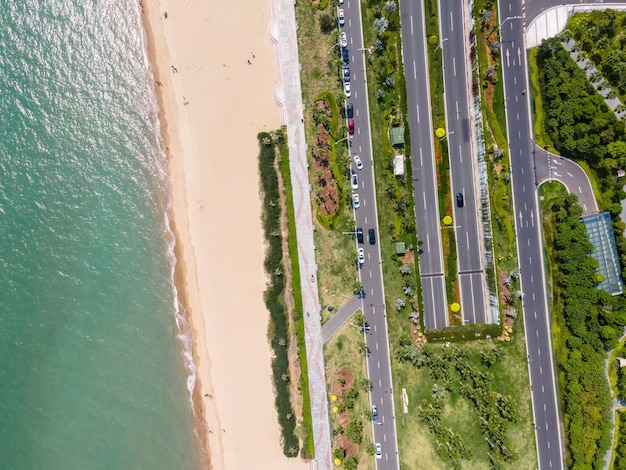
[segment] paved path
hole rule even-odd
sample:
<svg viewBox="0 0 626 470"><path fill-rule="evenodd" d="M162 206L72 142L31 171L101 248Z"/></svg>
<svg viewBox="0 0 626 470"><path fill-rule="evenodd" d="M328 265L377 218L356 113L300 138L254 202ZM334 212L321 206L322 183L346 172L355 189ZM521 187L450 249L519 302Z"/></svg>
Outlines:
<svg viewBox="0 0 626 470"><path fill-rule="evenodd" d="M313 230L305 136L303 121L303 109L297 37L294 0L272 0L273 19L269 26L268 33L275 46L278 69L278 83L274 93L275 99L281 108L281 122L287 127L288 145L294 204L299 266L300 270L310 397L311 401L312 429L315 448L315 460L310 464L313 469L332 470L331 445L320 317L320 308L316 275L317 269L313 236Z"/></svg>
<svg viewBox="0 0 626 470"><path fill-rule="evenodd" d="M322 326L322 339L324 343L336 333L356 311L360 309L363 310L363 300L355 294Z"/></svg>
<svg viewBox="0 0 626 470"><path fill-rule="evenodd" d="M622 119L626 114L626 110L623 109L623 104L617 96L610 97L612 89L608 81L604 79L603 74L596 69L596 65L590 60L582 55L574 39L568 39L570 40L561 42L564 48L569 52L571 57L586 75L590 83L603 98L606 104L618 119ZM626 10L626 6L621 9Z"/></svg>
<svg viewBox="0 0 626 470"><path fill-rule="evenodd" d="M583 209L583 215L589 215L598 213L598 207L589 178L585 171L575 162L566 158L551 153L536 145L534 147L536 184L540 184L546 181L555 180L561 182L567 189L569 193L576 194Z"/></svg>

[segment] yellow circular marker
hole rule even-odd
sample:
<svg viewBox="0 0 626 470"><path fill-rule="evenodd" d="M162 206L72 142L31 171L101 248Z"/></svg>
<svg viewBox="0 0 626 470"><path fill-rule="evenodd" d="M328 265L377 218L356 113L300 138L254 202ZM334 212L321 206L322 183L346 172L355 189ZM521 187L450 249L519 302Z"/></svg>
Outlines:
<svg viewBox="0 0 626 470"><path fill-rule="evenodd" d="M506 338L506 341L511 341L511 339L508 335Z"/></svg>
<svg viewBox="0 0 626 470"><path fill-rule="evenodd" d="M338 408L337 406L336 406L332 408L333 413L337 413L339 409Z"/></svg>
<svg viewBox="0 0 626 470"><path fill-rule="evenodd" d="M513 329L510 327L507 328L509 333L512 333Z"/></svg>
<svg viewBox="0 0 626 470"><path fill-rule="evenodd" d="M336 395L332 395L331 398L332 401L337 401L337 397Z"/></svg>
<svg viewBox="0 0 626 470"><path fill-rule="evenodd" d="M461 308L459 304L455 302L456 303L451 304L450 308L453 313L457 313L459 312Z"/></svg>
<svg viewBox="0 0 626 470"><path fill-rule="evenodd" d="M436 137L440 138L444 137L446 133L445 129L441 128L437 128L435 131L435 133Z"/></svg>
<svg viewBox="0 0 626 470"><path fill-rule="evenodd" d="M423 333L422 332L418 332L418 336L420 339L423 335Z"/></svg>
<svg viewBox="0 0 626 470"><path fill-rule="evenodd" d="M340 466L341 464L341 460L337 458L334 459L334 463L336 466Z"/></svg>
<svg viewBox="0 0 626 470"><path fill-rule="evenodd" d="M451 217L447 215L443 218L442 222L445 223L443 224L449 226L452 222L452 217Z"/></svg>

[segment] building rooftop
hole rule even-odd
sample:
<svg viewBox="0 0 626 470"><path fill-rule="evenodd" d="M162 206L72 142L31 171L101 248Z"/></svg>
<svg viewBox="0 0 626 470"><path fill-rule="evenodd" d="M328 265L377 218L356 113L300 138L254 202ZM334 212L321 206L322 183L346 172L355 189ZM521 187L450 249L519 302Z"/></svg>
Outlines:
<svg viewBox="0 0 626 470"><path fill-rule="evenodd" d="M396 147L400 146L404 146L404 129L401 127L392 127L390 130L390 139L392 146Z"/></svg>
<svg viewBox="0 0 626 470"><path fill-rule="evenodd" d="M593 245L594 251L592 255L599 263L598 272L604 277L604 281L597 286L598 289L603 289L613 295L618 295L623 293L624 285L621 275L621 269L610 215L609 211L582 217L581 220L585 225L590 241Z"/></svg>

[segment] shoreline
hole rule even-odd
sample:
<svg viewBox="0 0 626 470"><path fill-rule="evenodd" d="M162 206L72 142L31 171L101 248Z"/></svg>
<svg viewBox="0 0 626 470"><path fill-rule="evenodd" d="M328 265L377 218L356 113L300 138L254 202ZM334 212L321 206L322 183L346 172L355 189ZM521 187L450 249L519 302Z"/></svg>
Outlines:
<svg viewBox="0 0 626 470"><path fill-rule="evenodd" d="M188 277L184 253L184 245L180 242L183 238L177 224L182 214L174 214L173 203L170 212L170 229L174 235L175 243L173 249L174 256L176 260L174 268L174 285L176 289L176 295L181 315L187 323L191 334L191 347L193 362L196 368L194 389L191 393L191 399L194 433L197 438L194 443L198 457L200 468L213 468L211 461L211 447L209 442L205 416L203 394L205 387L198 373L198 364L200 359L198 355L198 331L189 309L188 288L187 281ZM148 57L156 83L154 89L159 110L158 117L163 144L163 148L168 162L168 173L171 182L169 198L173 196L173 185L171 174L172 158L170 148L171 142L166 115L166 107L172 112L171 106L166 105L162 88L158 83L163 84L159 66L163 61L169 62L169 51L160 51L161 57L158 61L155 45L155 35L164 34L160 24L154 22L155 17L152 11L152 6L146 6L140 1L140 16L145 36L145 44ZM160 12L155 15L160 18Z"/></svg>
<svg viewBox="0 0 626 470"><path fill-rule="evenodd" d="M211 462L200 462L203 468L248 468L251 455L258 468L303 469L309 465L299 458L291 459L283 456L271 367L272 352L267 337L269 318L263 299L267 278L263 268L266 246L262 230L257 134L280 128L280 111L274 100L273 89L277 82L276 49L268 34L272 13L270 0L265 4L249 0L236 0L223 4L180 4L172 0L158 0L150 5L139 3L148 56L154 76L163 144L168 161L172 203L170 227L175 237L174 253L176 260L174 279L179 305L192 331L192 352L196 370L196 382L192 395L195 430Z"/></svg>

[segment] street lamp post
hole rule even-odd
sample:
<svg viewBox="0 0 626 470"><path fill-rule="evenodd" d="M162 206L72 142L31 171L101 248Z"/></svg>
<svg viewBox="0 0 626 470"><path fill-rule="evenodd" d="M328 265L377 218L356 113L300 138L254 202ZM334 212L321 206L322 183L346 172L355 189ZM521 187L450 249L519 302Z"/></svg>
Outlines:
<svg viewBox="0 0 626 470"><path fill-rule="evenodd" d="M341 44L338 42L332 46L328 51L328 55L336 46L338 46Z"/></svg>
<svg viewBox="0 0 626 470"><path fill-rule="evenodd" d="M500 24L496 24L489 34L486 38L486 39L490 39L489 38L494 31L499 28L501 29L502 27L507 21L515 19L521 19L524 17L520 16L511 16L513 17L508 17Z"/></svg>
<svg viewBox="0 0 626 470"><path fill-rule="evenodd" d="M433 52L435 52L442 47L443 43L449 39L447 38L443 38L440 43L435 49Z"/></svg>
<svg viewBox="0 0 626 470"><path fill-rule="evenodd" d="M346 137L345 137L335 142L335 146L336 145L341 142L346 140L350 137L348 136Z"/></svg>

